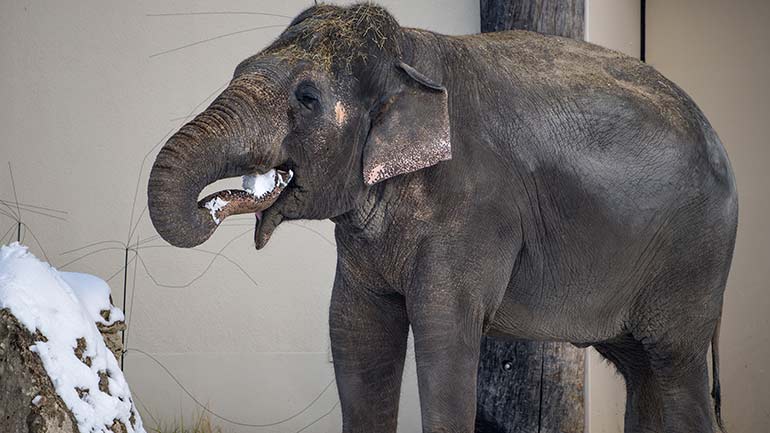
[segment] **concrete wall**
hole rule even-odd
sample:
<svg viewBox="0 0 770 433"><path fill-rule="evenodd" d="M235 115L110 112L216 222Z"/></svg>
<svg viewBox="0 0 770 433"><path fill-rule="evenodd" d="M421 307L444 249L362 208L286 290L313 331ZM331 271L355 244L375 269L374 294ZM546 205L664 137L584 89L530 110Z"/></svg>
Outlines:
<svg viewBox="0 0 770 433"><path fill-rule="evenodd" d="M736 177L739 193L740 211L737 244L725 298L721 335L721 370L723 408L727 430L734 433L770 431L770 314L769 266L770 248L770 202L767 189L770 182L770 145L770 87L767 83L770 71L770 2L762 0L744 0L729 2L714 0L679 0L675 2L657 0L648 2L648 62L679 85L693 98L709 119L727 149Z"/></svg>

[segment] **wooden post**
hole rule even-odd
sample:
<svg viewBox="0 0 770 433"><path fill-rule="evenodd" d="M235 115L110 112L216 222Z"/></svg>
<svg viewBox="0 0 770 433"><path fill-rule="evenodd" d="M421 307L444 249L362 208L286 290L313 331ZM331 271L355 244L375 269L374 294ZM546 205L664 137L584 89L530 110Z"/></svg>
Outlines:
<svg viewBox="0 0 770 433"><path fill-rule="evenodd" d="M485 336L481 346L481 358L478 373L476 433L583 433L585 429L584 422L584 351L566 343L501 340ZM584 0L480 0L481 30L487 32L521 29L562 36L582 39L584 34L585 10Z"/></svg>
<svg viewBox="0 0 770 433"><path fill-rule="evenodd" d="M526 30L578 39L583 39L585 23L585 0L480 0L481 24L481 32L487 32L502 31L515 29Z"/></svg>

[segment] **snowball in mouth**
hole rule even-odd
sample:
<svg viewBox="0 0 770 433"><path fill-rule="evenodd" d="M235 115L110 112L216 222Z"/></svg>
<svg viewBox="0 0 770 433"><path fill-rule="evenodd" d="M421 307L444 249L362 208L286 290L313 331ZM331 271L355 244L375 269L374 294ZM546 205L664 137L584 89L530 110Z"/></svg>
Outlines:
<svg viewBox="0 0 770 433"><path fill-rule="evenodd" d="M276 175L276 169L272 169L265 173L260 175L246 175L242 177L242 188L257 198L261 198L275 189L275 187L285 187L293 176L293 172L289 170L287 179L284 179L280 174Z"/></svg>

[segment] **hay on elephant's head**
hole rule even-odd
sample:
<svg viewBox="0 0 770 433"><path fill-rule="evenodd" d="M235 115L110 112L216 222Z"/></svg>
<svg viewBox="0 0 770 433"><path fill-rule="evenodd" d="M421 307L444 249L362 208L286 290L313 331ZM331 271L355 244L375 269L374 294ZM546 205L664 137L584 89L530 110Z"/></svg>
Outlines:
<svg viewBox="0 0 770 433"><path fill-rule="evenodd" d="M383 8L369 3L361 3L346 8L322 4L309 8L296 17L289 26L265 52L289 61L306 60L318 65L327 70L335 68L343 68L347 70L356 62L366 62L373 56L386 52L397 54L399 45L396 39L400 27L393 17Z"/></svg>

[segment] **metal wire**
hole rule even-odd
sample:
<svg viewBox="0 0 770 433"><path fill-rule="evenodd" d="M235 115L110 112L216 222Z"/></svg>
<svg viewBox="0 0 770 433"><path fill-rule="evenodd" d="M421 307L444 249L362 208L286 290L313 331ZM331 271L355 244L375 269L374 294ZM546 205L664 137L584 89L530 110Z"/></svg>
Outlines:
<svg viewBox="0 0 770 433"><path fill-rule="evenodd" d="M194 396L164 364L153 355L140 349L134 348L128 348L124 352L136 352L145 356L151 360L163 370L180 388L193 402L203 410L213 416L221 420L231 424L246 427L261 428L272 427L283 424L296 418L307 411L318 401L335 382L334 378L322 389L320 393L303 408L299 411L290 416L274 422L257 424L258 423L249 423L236 420L221 415L210 409ZM339 401L331 410L296 432L301 432L321 419L329 414L338 405Z"/></svg>

